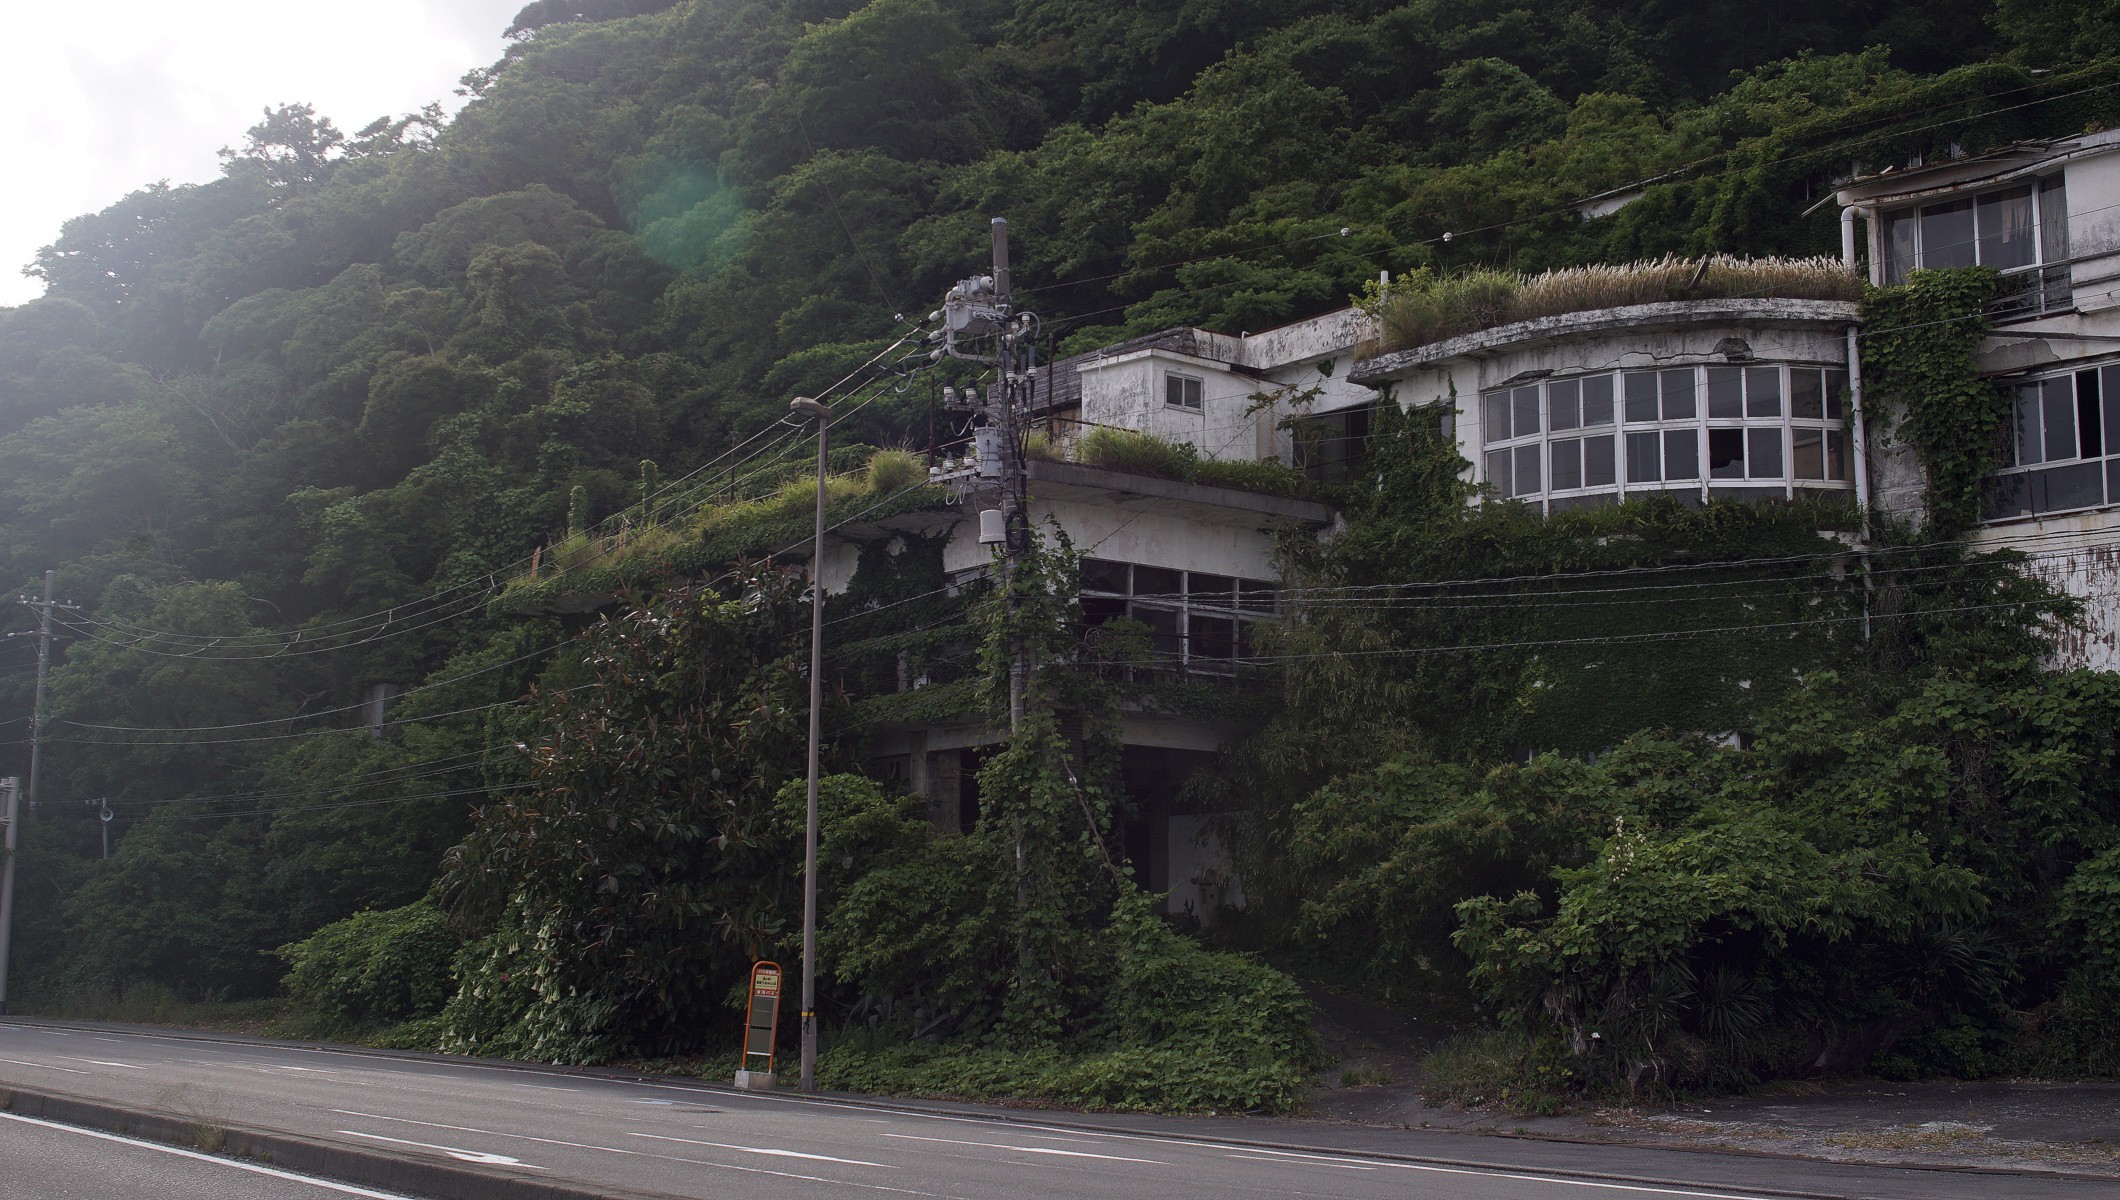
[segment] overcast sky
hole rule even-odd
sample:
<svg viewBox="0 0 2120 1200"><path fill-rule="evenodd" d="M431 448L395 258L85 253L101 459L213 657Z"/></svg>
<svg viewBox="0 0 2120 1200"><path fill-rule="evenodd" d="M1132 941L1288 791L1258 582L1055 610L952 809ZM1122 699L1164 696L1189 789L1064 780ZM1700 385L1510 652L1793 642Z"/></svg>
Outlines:
<svg viewBox="0 0 2120 1200"><path fill-rule="evenodd" d="M41 284L18 273L69 217L95 211L156 180L203 183L218 174L217 149L238 144L268 105L307 101L349 134L378 116L403 114L437 100L454 112L456 82L466 71L497 60L505 45L501 33L525 0L92 0L8 6L8 34L0 53L0 159L9 169L0 193L0 305L18 304L40 294Z"/></svg>

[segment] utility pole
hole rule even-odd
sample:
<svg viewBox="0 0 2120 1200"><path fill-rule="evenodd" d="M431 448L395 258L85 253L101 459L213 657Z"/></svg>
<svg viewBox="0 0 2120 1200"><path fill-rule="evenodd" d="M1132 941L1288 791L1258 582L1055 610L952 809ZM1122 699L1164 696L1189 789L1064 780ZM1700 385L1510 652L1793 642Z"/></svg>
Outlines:
<svg viewBox="0 0 2120 1200"><path fill-rule="evenodd" d="M829 428L829 408L815 399L800 396L790 403L794 411L816 417L818 425L816 490L811 566L811 625L806 815L800 1023L800 1090L814 1092L817 1045L815 990L821 716L824 544Z"/></svg>
<svg viewBox="0 0 2120 1200"><path fill-rule="evenodd" d="M50 662L52 613L55 608L73 606L54 603L53 596L55 572L49 569L44 573L42 601L32 601L23 596L18 601L39 610L38 653L31 724L31 743L27 801L28 815L34 816L38 804L41 769L41 749L44 730L44 707Z"/></svg>
<svg viewBox="0 0 2120 1200"><path fill-rule="evenodd" d="M1001 314L999 330L1001 452L1002 456L1004 556L1004 585L1013 584L1016 560L1028 549L1028 518L1024 508L1026 482L1020 422L1018 388L1017 341L1012 303L1007 219L991 219L994 308ZM1010 652L1010 723L1012 736L1022 723L1028 671L1023 640L1016 636Z"/></svg>
<svg viewBox="0 0 2120 1200"><path fill-rule="evenodd" d="M15 865L15 851L18 837L20 780L10 777L0 780L0 818L4 818L4 838L0 838L0 1016L7 1016L8 990L8 969L11 946L12 917Z"/></svg>

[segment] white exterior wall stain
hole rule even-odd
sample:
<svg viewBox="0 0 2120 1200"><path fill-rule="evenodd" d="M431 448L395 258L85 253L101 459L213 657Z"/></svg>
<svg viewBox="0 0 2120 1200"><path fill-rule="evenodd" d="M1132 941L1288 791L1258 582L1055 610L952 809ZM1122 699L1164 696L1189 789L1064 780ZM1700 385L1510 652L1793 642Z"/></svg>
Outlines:
<svg viewBox="0 0 2120 1200"><path fill-rule="evenodd" d="M2048 665L2060 668L2120 669L2120 547L2114 544L2120 529L2120 512L2108 510L1981 528L1972 539L1976 547L2025 549L2035 555L2022 566L2025 573L2084 601L2079 626L2057 625L2054 629L2055 650Z"/></svg>

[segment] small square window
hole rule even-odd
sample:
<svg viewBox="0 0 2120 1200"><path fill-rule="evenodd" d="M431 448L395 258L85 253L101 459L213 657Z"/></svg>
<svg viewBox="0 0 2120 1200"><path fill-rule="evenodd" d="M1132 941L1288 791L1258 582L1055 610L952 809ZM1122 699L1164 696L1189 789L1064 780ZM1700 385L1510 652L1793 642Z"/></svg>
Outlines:
<svg viewBox="0 0 2120 1200"><path fill-rule="evenodd" d="M1201 379L1171 373L1166 375L1166 406L1194 412L1204 411L1204 385Z"/></svg>

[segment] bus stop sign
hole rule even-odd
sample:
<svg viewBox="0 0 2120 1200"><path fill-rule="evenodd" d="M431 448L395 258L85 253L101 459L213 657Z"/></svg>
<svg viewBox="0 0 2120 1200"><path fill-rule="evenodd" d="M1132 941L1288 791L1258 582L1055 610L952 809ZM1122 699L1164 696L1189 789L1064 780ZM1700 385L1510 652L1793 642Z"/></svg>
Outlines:
<svg viewBox="0 0 2120 1200"><path fill-rule="evenodd" d="M756 1059L764 1058L763 1071L770 1073L773 1069L778 1015L782 991L783 975L779 964L768 961L762 961L755 964L751 975L743 1063L745 1070L757 1069Z"/></svg>

